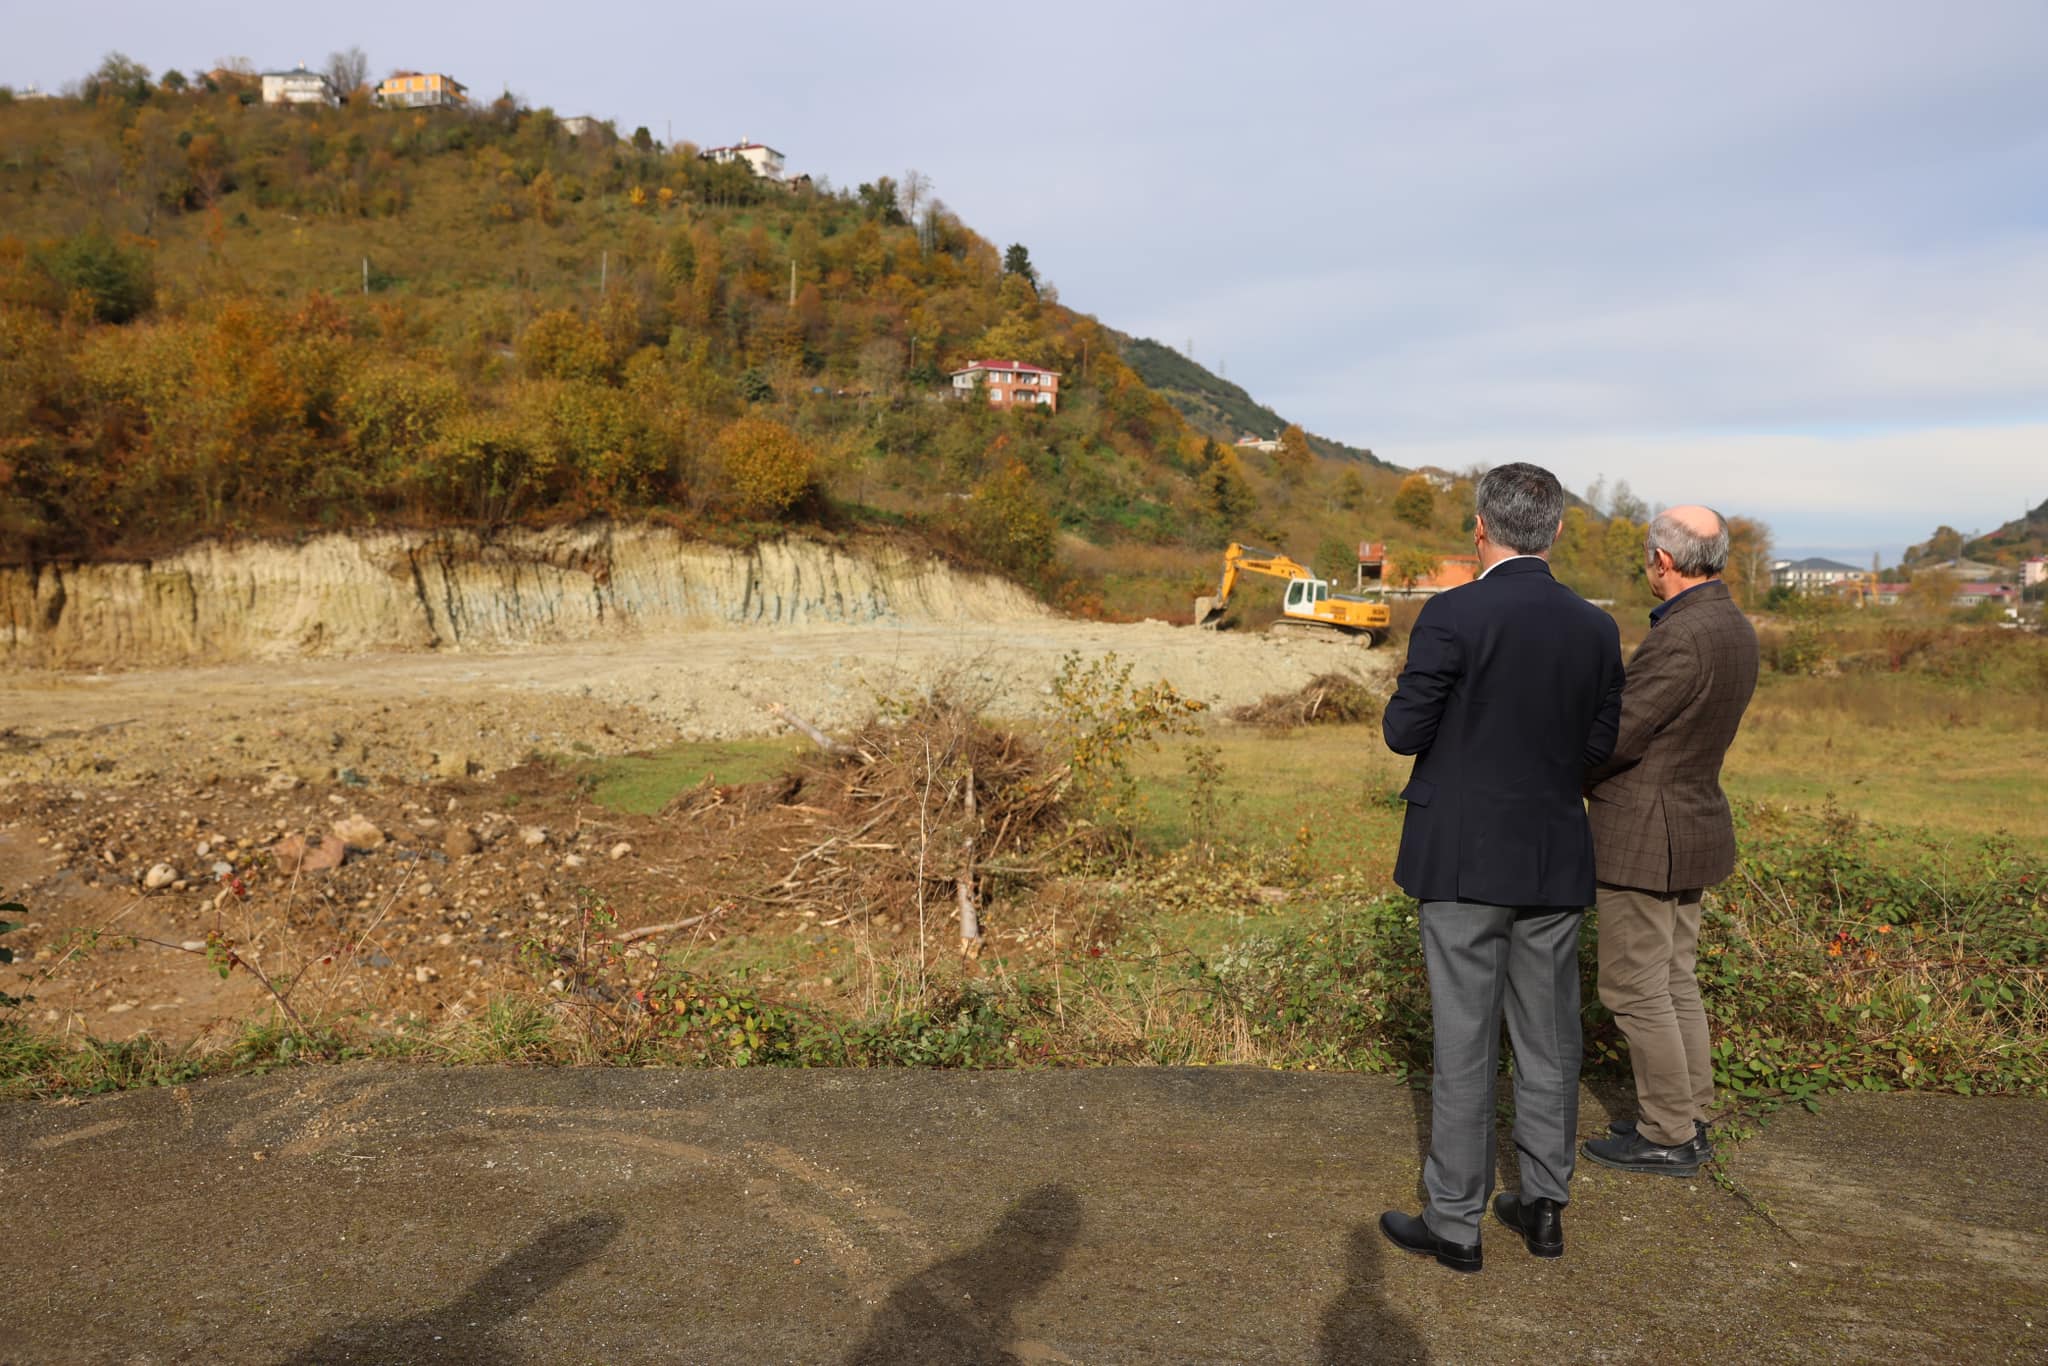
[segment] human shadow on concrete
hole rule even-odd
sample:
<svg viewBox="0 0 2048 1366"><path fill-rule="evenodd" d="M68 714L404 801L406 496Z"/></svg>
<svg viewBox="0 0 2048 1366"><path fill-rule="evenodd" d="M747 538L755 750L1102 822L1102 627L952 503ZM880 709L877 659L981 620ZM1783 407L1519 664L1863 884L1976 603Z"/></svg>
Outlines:
<svg viewBox="0 0 2048 1366"><path fill-rule="evenodd" d="M1009 1349L1016 1336L1014 1318L1017 1308L1056 1277L1081 1228L1080 1201L1066 1186L1053 1183L1039 1186L1011 1205L980 1244L958 1255L939 1261L896 1287L874 1315L864 1338L845 1359L845 1366L876 1366L921 1363L955 1366L1005 1366L1022 1360Z"/></svg>
<svg viewBox="0 0 2048 1366"><path fill-rule="evenodd" d="M1316 1366L1364 1366L1368 1363L1427 1363L1430 1359L1426 1344L1406 1319L1387 1304L1382 1261L1390 1251L1374 1221L1355 1228L1349 1235L1346 1284L1323 1315L1317 1342Z"/></svg>
<svg viewBox="0 0 2048 1366"><path fill-rule="evenodd" d="M332 1363L372 1362L508 1364L521 1359L494 1344L491 1335L559 1283L596 1258L623 1228L622 1218L601 1212L551 1225L530 1242L502 1258L463 1294L441 1308L408 1318L389 1320L363 1319L322 1337L288 1358L282 1366L328 1366Z"/></svg>

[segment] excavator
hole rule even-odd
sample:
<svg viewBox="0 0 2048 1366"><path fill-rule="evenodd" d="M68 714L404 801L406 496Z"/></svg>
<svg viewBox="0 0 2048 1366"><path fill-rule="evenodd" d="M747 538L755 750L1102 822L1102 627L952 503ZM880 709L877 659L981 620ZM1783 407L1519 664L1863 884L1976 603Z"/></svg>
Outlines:
<svg viewBox="0 0 2048 1366"><path fill-rule="evenodd" d="M1356 596L1331 593L1329 583L1319 578L1307 567L1285 555L1233 543L1225 551L1223 571L1217 594L1195 599L1195 622L1202 629L1218 629L1240 575L1250 573L1288 579L1281 616L1269 629L1354 639L1369 648L1385 641L1392 624L1388 605Z"/></svg>

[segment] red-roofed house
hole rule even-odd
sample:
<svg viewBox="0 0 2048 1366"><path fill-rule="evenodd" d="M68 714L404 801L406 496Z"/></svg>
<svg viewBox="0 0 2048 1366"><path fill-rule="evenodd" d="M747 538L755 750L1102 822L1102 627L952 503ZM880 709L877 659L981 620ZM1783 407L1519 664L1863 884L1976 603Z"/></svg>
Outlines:
<svg viewBox="0 0 2048 1366"><path fill-rule="evenodd" d="M2019 592L2015 585L1991 582L1966 582L1958 585L1954 604L1959 607L1974 607L1988 602L2010 607L2019 601Z"/></svg>
<svg viewBox="0 0 2048 1366"><path fill-rule="evenodd" d="M970 398L978 382L986 387L989 402L996 406L1040 404L1056 411L1060 373L1014 360L975 360L950 373L955 396L963 399Z"/></svg>

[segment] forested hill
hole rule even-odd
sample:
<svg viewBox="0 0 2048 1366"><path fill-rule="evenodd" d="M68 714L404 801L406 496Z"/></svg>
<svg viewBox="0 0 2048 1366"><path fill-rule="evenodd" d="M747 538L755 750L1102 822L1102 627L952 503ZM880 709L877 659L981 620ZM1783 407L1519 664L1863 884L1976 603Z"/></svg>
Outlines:
<svg viewBox="0 0 2048 1366"><path fill-rule="evenodd" d="M602 517L655 520L707 538L746 542L790 529L878 528L1008 572L1075 608L1133 615L1184 613L1233 539L1290 550L1342 583L1355 573L1360 542L1397 540L1412 564L1468 546L1469 487L1408 475L1289 426L1273 451L1232 448L1243 428L1269 435L1281 419L1241 390L1063 304L1020 243L997 244L958 219L914 172L845 188L757 179L748 168L600 125L581 129L508 98L472 110L379 110L359 88L342 108L267 108L249 81L224 73L160 77L116 56L64 98L0 98L0 561L145 557L198 540L373 526L502 526ZM1591 518L1569 528L1558 569L1592 596L1634 592L1641 531ZM1020 361L1061 371L1059 410L960 401L947 373L971 359ZM882 165L909 159L903 149L876 149Z"/></svg>
<svg viewBox="0 0 2048 1366"><path fill-rule="evenodd" d="M1233 442L1246 434L1275 439L1290 424L1274 410L1256 401L1243 387L1213 373L1183 354L1148 338L1134 338L1116 334L1125 359L1149 387L1164 395L1194 428L1222 442ZM1306 432L1309 448L1323 458L1358 461L1390 471L1400 469L1370 451Z"/></svg>
<svg viewBox="0 0 2048 1366"><path fill-rule="evenodd" d="M2032 557L2048 555L2048 500L2044 500L2039 506L1988 534L1967 544L1963 553L1969 557L1995 563L2013 565Z"/></svg>

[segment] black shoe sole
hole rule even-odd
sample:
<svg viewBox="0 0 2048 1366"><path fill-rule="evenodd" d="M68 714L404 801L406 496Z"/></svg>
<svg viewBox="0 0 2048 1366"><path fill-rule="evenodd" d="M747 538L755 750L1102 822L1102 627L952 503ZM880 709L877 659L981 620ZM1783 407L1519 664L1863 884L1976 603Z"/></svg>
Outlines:
<svg viewBox="0 0 2048 1366"><path fill-rule="evenodd" d="M1653 1174L1685 1179L1697 1178L1701 1164L1683 1165L1660 1163L1624 1163L1602 1158L1582 1147L1581 1154L1594 1163L1616 1170L1639 1174Z"/></svg>

